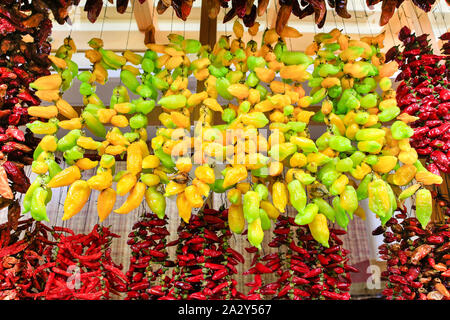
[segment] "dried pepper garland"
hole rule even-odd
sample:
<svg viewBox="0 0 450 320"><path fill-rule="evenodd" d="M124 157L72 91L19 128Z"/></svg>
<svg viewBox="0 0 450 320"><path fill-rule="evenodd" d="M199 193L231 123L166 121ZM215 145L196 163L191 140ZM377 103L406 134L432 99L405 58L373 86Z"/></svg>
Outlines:
<svg viewBox="0 0 450 320"><path fill-rule="evenodd" d="M449 56L434 54L427 34L417 36L404 26L400 31L399 38L403 43L404 49L400 52L397 46L390 49L386 56L387 61L394 59L399 63L400 73L397 77L397 81L401 81L397 89L396 97L398 106L402 109L403 117L409 119L410 125L415 130L410 142L411 146L416 149L418 155L425 157L428 170L435 174L450 173L450 91L447 66L449 60Z"/></svg>
<svg viewBox="0 0 450 320"><path fill-rule="evenodd" d="M2 263L0 267L1 275L0 300L22 299L61 300L85 299L89 300L108 299L114 294L127 291L127 280L124 274L119 270L123 268L112 261L110 247L112 239L118 237L107 228L96 225L89 234L75 234L71 229L58 227L49 228L42 224L29 219L18 222L18 227L14 232L7 223L0 226L1 233L0 256ZM51 236L56 240L50 240Z"/></svg>
<svg viewBox="0 0 450 320"><path fill-rule="evenodd" d="M425 229L420 228L419 222L416 218L407 216L406 211L399 213L388 221L385 227L379 227L372 232L373 235L384 234L384 243L379 248L380 257L387 261L387 270L381 274L387 279L386 289L382 291L388 300L450 300L450 274L449 270L450 262L450 227L449 223L450 207L448 200L435 193L434 195L446 215L444 223L429 223Z"/></svg>
<svg viewBox="0 0 450 320"><path fill-rule="evenodd" d="M40 101L29 88L29 84L39 77L49 74L50 61L48 58L51 48L48 38L51 32L52 24L48 16L48 11L36 5L23 7L21 2L3 1L0 7L0 129L0 143L1 147L0 156L2 166L12 184L12 190L16 192L25 193L31 183L23 171L24 165L29 165L33 161L32 154L38 142L28 129L25 133L17 127L27 123L31 120L27 111L27 107L41 104ZM5 184L3 188L8 188Z"/></svg>
<svg viewBox="0 0 450 320"><path fill-rule="evenodd" d="M237 273L236 264L245 262L243 256L229 246L230 232L227 225L227 210L218 211L206 208L190 218L189 224L182 222L178 229L178 239L166 244L166 239L169 234L165 226L168 222L159 219L153 214L148 214L136 224L128 242L133 252L130 268L127 275L130 280L130 288L127 299L143 299L174 300L178 299L199 300L242 299L246 297L236 290L237 281L232 276ZM177 245L175 262L170 261L166 248Z"/></svg>
<svg viewBox="0 0 450 320"><path fill-rule="evenodd" d="M269 297L275 299L308 300L326 299L335 300L347 300L351 298L349 293L351 282L350 272L359 272L353 267L348 265L348 251L342 248L343 243L338 236L345 234L345 230L330 229L330 237L328 241L328 248L314 240L309 227L296 225L293 218L280 215L276 224L274 231L275 236L269 244L270 247L279 248L279 252L267 254L260 258L259 254L255 255L251 268L245 274L255 274L255 281L245 284L251 288L247 299L257 300ZM262 284L261 275L266 273L276 273L277 277L276 281L266 284ZM247 252L257 252L252 248L247 248Z"/></svg>
<svg viewBox="0 0 450 320"><path fill-rule="evenodd" d="M128 289L126 300L135 299L152 300L160 297L167 280L171 280L166 275L168 268L174 266L173 262L169 260L167 248L177 243L167 243L169 232L166 227L167 223L167 216L163 219L159 219L157 215L152 213L145 213L143 217L133 225L133 230L129 235L129 239L126 243L131 246L132 254L130 261L130 267L126 274L129 281L129 291ZM151 289L150 284L155 284Z"/></svg>

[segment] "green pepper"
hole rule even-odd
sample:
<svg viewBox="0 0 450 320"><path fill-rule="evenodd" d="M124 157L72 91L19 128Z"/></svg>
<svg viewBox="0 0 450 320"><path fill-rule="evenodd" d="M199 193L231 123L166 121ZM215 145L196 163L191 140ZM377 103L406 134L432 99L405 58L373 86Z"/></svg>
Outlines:
<svg viewBox="0 0 450 320"><path fill-rule="evenodd" d="M344 209L341 207L340 202L340 198L337 196L333 198L332 203L334 210L337 224L346 230L349 222L349 219Z"/></svg>
<svg viewBox="0 0 450 320"><path fill-rule="evenodd" d="M104 138L106 137L106 130L104 126L99 120L98 118L91 113L90 112L84 111L81 115L82 118L88 129L95 135L99 137Z"/></svg>
<svg viewBox="0 0 450 320"><path fill-rule="evenodd" d="M137 89L140 84L140 83L137 79L135 74L128 70L122 70L120 74L120 78L123 84L132 92L136 94L137 93Z"/></svg>
<svg viewBox="0 0 450 320"><path fill-rule="evenodd" d="M61 167L59 165L54 159L50 158L49 158L45 160L45 161L48 167L48 171L50 178L52 178L57 174L62 171Z"/></svg>
<svg viewBox="0 0 450 320"><path fill-rule="evenodd" d="M35 190L42 185L42 180L40 176L38 176L30 186L25 194L23 198L22 204L23 208L22 212L24 213L28 213L30 211L31 207L32 198Z"/></svg>
<svg viewBox="0 0 450 320"><path fill-rule="evenodd" d="M292 181L288 183L287 187L289 192L290 201L292 205L298 212L302 212L305 208L307 199L305 190L303 186L299 180L292 180Z"/></svg>
<svg viewBox="0 0 450 320"><path fill-rule="evenodd" d="M328 95L332 98L338 98L342 93L342 87L338 85L336 85L328 89Z"/></svg>
<svg viewBox="0 0 450 320"><path fill-rule="evenodd" d="M295 173L295 177L304 185L308 185L312 183L316 180L316 178L305 172L297 172L299 173Z"/></svg>
<svg viewBox="0 0 450 320"><path fill-rule="evenodd" d="M330 132L327 131L321 135L316 141L316 146L317 146L319 151L322 151L329 147L329 140L331 136Z"/></svg>
<svg viewBox="0 0 450 320"><path fill-rule="evenodd" d="M152 73L154 71L155 67L154 61L152 59L148 58L144 58L141 63L142 68L145 72L150 73Z"/></svg>
<svg viewBox="0 0 450 320"><path fill-rule="evenodd" d="M157 191L155 187L150 187L146 190L145 197L146 201L149 207L158 217L158 218L163 219L165 215L166 205L166 199L161 193Z"/></svg>
<svg viewBox="0 0 450 320"><path fill-rule="evenodd" d="M38 145L34 151L33 154L33 160L37 160L40 154L44 151L40 145L38 143Z"/></svg>
<svg viewBox="0 0 450 320"><path fill-rule="evenodd" d="M387 187L385 182L382 179L376 178L368 184L369 208L369 209L380 217L384 217L386 215L390 212L391 205Z"/></svg>
<svg viewBox="0 0 450 320"><path fill-rule="evenodd" d="M341 136L331 136L329 139L329 147L334 150L341 152L344 152L349 151L353 148L351 144L351 140L345 137Z"/></svg>
<svg viewBox="0 0 450 320"><path fill-rule="evenodd" d="M324 79L323 77L313 77L308 80L308 86L312 88L321 86L321 84Z"/></svg>
<svg viewBox="0 0 450 320"><path fill-rule="evenodd" d="M290 142L287 142L283 143L272 146L268 153L270 157L277 161L282 161L288 157L289 156L293 154L297 151L297 146L294 144Z"/></svg>
<svg viewBox="0 0 450 320"><path fill-rule="evenodd" d="M130 118L129 122L129 126L133 129L139 129L147 126L148 122L148 121L147 117L140 113L137 114Z"/></svg>
<svg viewBox="0 0 450 320"><path fill-rule="evenodd" d="M226 123L230 123L232 121L236 118L236 114L235 110L230 108L226 108L222 114L222 120L226 122Z"/></svg>
<svg viewBox="0 0 450 320"><path fill-rule="evenodd" d="M172 159L171 155L168 154L164 152L162 148L157 148L159 149L154 150L155 154L160 160L162 165L167 168L174 168L176 164L175 163Z"/></svg>
<svg viewBox="0 0 450 320"><path fill-rule="evenodd" d="M250 71L254 71L255 68L260 67L265 67L266 63L265 59L263 57L249 56L247 59L247 64L248 68Z"/></svg>
<svg viewBox="0 0 450 320"><path fill-rule="evenodd" d="M146 50L146 52L144 54L144 59L147 58L147 59L156 60L158 57L157 53L154 51L150 50Z"/></svg>
<svg viewBox="0 0 450 320"><path fill-rule="evenodd" d="M92 76L92 73L89 71L85 71L81 72L78 76L78 79L83 83L88 83Z"/></svg>
<svg viewBox="0 0 450 320"><path fill-rule="evenodd" d="M378 156L374 155L368 155L364 160L367 164L371 165L371 166L376 164L378 161Z"/></svg>
<svg viewBox="0 0 450 320"><path fill-rule="evenodd" d="M324 78L330 76L335 75L339 72L341 71L341 67L330 64L323 64L319 71L319 75Z"/></svg>
<svg viewBox="0 0 450 320"><path fill-rule="evenodd" d="M297 214L295 218L295 223L298 225L304 225L308 224L312 222L319 211L319 207L317 204L313 203L309 203L305 208L305 209Z"/></svg>
<svg viewBox="0 0 450 320"><path fill-rule="evenodd" d="M172 95L166 96L162 98L158 101L158 105L159 104L164 108L173 110L182 108L186 106L187 100L185 96L180 94L176 94L178 95Z"/></svg>
<svg viewBox="0 0 450 320"><path fill-rule="evenodd" d="M310 105L314 105L318 103L325 98L326 94L327 94L327 90L324 88L320 88L319 90L312 95L312 99Z"/></svg>
<svg viewBox="0 0 450 320"><path fill-rule="evenodd" d="M357 124L362 125L364 125L369 120L369 116L370 116L368 112L358 112L355 116L354 120Z"/></svg>
<svg viewBox="0 0 450 320"><path fill-rule="evenodd" d="M267 166L263 166L263 167L256 169L251 170L252 175L256 177L263 178L267 178L269 175L269 168Z"/></svg>
<svg viewBox="0 0 450 320"><path fill-rule="evenodd" d="M350 171L353 167L354 165L352 160L350 157L346 157L348 158L341 159L337 162L336 166L336 170L340 172L346 172Z"/></svg>
<svg viewBox="0 0 450 320"><path fill-rule="evenodd" d="M76 144L79 137L80 138L82 134L81 130L77 129L72 129L74 130L69 131L65 136L58 140L57 145L57 150L61 152L62 152L66 151L77 145Z"/></svg>
<svg viewBox="0 0 450 320"><path fill-rule="evenodd" d="M268 92L266 88L260 84L257 84L256 86L256 90L258 90L260 94L260 99L261 101L265 99L267 95Z"/></svg>
<svg viewBox="0 0 450 320"><path fill-rule="evenodd" d="M157 76L152 76L151 78L151 82L152 86L158 90L163 91L168 89L169 88L169 84L164 80Z"/></svg>
<svg viewBox="0 0 450 320"><path fill-rule="evenodd" d="M242 71L238 71L238 70L236 71L231 71L226 74L226 77L228 81L232 84L237 83L242 79L244 75Z"/></svg>
<svg viewBox="0 0 450 320"><path fill-rule="evenodd" d="M39 186L34 190L33 195L31 201L31 205L30 210L31 216L37 221L49 221L46 210L46 200L48 195L48 191L43 187Z"/></svg>
<svg viewBox="0 0 450 320"><path fill-rule="evenodd" d="M246 79L245 83L248 87L252 87L259 86L259 79L256 75L256 73L252 71L253 72L250 72Z"/></svg>
<svg viewBox="0 0 450 320"><path fill-rule="evenodd" d="M325 116L321 110L317 111L312 117L311 120L315 122L322 123L324 122Z"/></svg>
<svg viewBox="0 0 450 320"><path fill-rule="evenodd" d="M136 89L136 93L140 96L144 98L149 98L153 96L153 92L154 90L149 86L145 84L140 84Z"/></svg>
<svg viewBox="0 0 450 320"><path fill-rule="evenodd" d="M416 216L420 223L423 229L425 229L429 222L431 218L432 212L432 197L431 192L427 189L422 188L424 189L417 190L415 203L416 207Z"/></svg>
<svg viewBox="0 0 450 320"><path fill-rule="evenodd" d="M140 137L139 133L135 132L128 132L123 134L124 136L127 140L127 141L131 143L139 139Z"/></svg>
<svg viewBox="0 0 450 320"><path fill-rule="evenodd" d="M294 130L292 131L299 133L297 132L302 132L304 131L306 127L306 123L298 121L292 122L294 121L290 121L287 124L287 128L288 126L289 130Z"/></svg>
<svg viewBox="0 0 450 320"><path fill-rule="evenodd" d="M92 104L87 104L85 108L82 110L88 112L95 116L97 119L98 117L98 111L101 109L103 109L103 107L98 105Z"/></svg>
<svg viewBox="0 0 450 320"><path fill-rule="evenodd" d="M311 57L302 52L294 51L283 51L280 58L282 62L286 64L287 65L296 65L300 64L304 65L308 65L312 64L313 61Z"/></svg>
<svg viewBox="0 0 450 320"><path fill-rule="evenodd" d="M95 92L93 86L86 82L82 82L80 85L79 91L81 95L85 96L89 96Z"/></svg>
<svg viewBox="0 0 450 320"><path fill-rule="evenodd" d="M355 151L350 157L353 163L353 168L356 168L365 158L365 154L363 152L359 151Z"/></svg>
<svg viewBox="0 0 450 320"><path fill-rule="evenodd" d="M75 146L68 150L67 150L63 153L63 157L64 157L67 163L72 164L76 161L84 157L84 151L81 147L77 146Z"/></svg>
<svg viewBox="0 0 450 320"><path fill-rule="evenodd" d="M252 223L255 219L259 218L259 207L261 199L259 194L255 191L249 191L244 194L243 201L243 208L244 216L246 220L248 223Z"/></svg>
<svg viewBox="0 0 450 320"><path fill-rule="evenodd" d="M377 85L377 83L374 78L367 77L362 80L363 81L357 82L355 82L354 87L357 93L358 92L360 94L366 94L376 89Z"/></svg>
<svg viewBox="0 0 450 320"><path fill-rule="evenodd" d="M261 200L267 200L269 195L269 191L267 187L263 184L257 184L255 188L254 189L259 195Z"/></svg>
<svg viewBox="0 0 450 320"><path fill-rule="evenodd" d="M271 226L271 222L269 217L267 213L264 209L260 208L259 211L259 217L261 221L261 226L263 230L270 230Z"/></svg>
<svg viewBox="0 0 450 320"><path fill-rule="evenodd" d="M401 111L399 107L395 106L392 107L388 108L387 108L380 113L378 115L378 120L382 122L387 122L392 120L397 117L400 113Z"/></svg>
<svg viewBox="0 0 450 320"><path fill-rule="evenodd" d="M244 50L240 48L239 48L234 52L234 56L236 60L240 62L245 60L246 59L246 55Z"/></svg>
<svg viewBox="0 0 450 320"><path fill-rule="evenodd" d="M410 137L414 134L414 130L405 123L402 121L396 121L392 124L391 129L392 137L397 140L400 140L405 139Z"/></svg>
<svg viewBox="0 0 450 320"><path fill-rule="evenodd" d="M283 52L287 50L287 47L285 43L280 41L278 42L277 42L274 48L274 53L276 57L277 61L281 61L281 59Z"/></svg>
<svg viewBox="0 0 450 320"><path fill-rule="evenodd" d="M333 224L335 221L335 211L324 199L320 198L314 198L313 201L318 207L319 208L319 212L325 215L329 221L330 220Z"/></svg>

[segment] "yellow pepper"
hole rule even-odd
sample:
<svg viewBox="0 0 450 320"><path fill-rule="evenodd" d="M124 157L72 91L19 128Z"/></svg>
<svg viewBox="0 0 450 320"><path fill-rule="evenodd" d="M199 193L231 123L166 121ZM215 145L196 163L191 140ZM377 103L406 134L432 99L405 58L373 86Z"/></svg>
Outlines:
<svg viewBox="0 0 450 320"><path fill-rule="evenodd" d="M205 166L200 166L196 168L195 172L195 176L202 181L208 184L211 184L215 182L215 176L214 171L213 169L209 167L204 165Z"/></svg>
<svg viewBox="0 0 450 320"><path fill-rule="evenodd" d="M90 188L93 189L101 191L103 190L111 187L113 178L111 173L108 169L108 171L101 172L87 180L87 182Z"/></svg>
<svg viewBox="0 0 450 320"><path fill-rule="evenodd" d="M278 181L273 184L272 189L272 197L274 206L281 212L284 213L285 211L286 206L288 202L288 194L286 185L282 182Z"/></svg>
<svg viewBox="0 0 450 320"><path fill-rule="evenodd" d="M145 184L141 182L137 182L136 184L131 191L130 194L125 202L121 207L113 211L120 214L126 214L137 208L142 203L145 194L146 188Z"/></svg>
<svg viewBox="0 0 450 320"><path fill-rule="evenodd" d="M184 189L184 193L186 198L193 208L201 208L204 202L203 199L197 187L193 185L190 185Z"/></svg>
<svg viewBox="0 0 450 320"><path fill-rule="evenodd" d="M245 227L245 221L244 217L242 204L232 204L229 209L228 214L228 223L231 231L237 234L241 234L243 231Z"/></svg>
<svg viewBox="0 0 450 320"><path fill-rule="evenodd" d="M166 186L164 196L167 197L183 192L185 190L186 186L185 184L179 184L171 180Z"/></svg>
<svg viewBox="0 0 450 320"><path fill-rule="evenodd" d="M153 169L159 166L160 162L159 158L155 155L149 155L143 159L142 164L142 169Z"/></svg>
<svg viewBox="0 0 450 320"><path fill-rule="evenodd" d="M107 188L100 193L98 197L97 204L97 210L100 222L103 222L109 215L112 211L116 200L116 192L111 188Z"/></svg>
<svg viewBox="0 0 450 320"><path fill-rule="evenodd" d="M88 158L81 158L83 159L79 159L75 164L80 170L89 170L94 168L98 165L98 161L93 161Z"/></svg>
<svg viewBox="0 0 450 320"><path fill-rule="evenodd" d="M133 174L137 175L141 172L142 168L143 159L142 155L142 151L138 143L132 143L127 149L127 162L126 160L127 171Z"/></svg>
<svg viewBox="0 0 450 320"><path fill-rule="evenodd" d="M134 174L128 173L124 175L123 175L118 182L117 185L116 190L117 188L117 193L119 196L123 196L129 192L135 185L137 182L137 178Z"/></svg>
<svg viewBox="0 0 450 320"><path fill-rule="evenodd" d="M320 213L315 216L313 221L312 222L308 224L309 228L314 239L328 249L329 245L329 235L330 235L328 227L327 222L326 216Z"/></svg>
<svg viewBox="0 0 450 320"><path fill-rule="evenodd" d="M64 214L62 218L63 221L69 219L81 211L84 206L88 200L91 192L87 182L83 180L75 180L71 185L66 196L64 204Z"/></svg>
<svg viewBox="0 0 450 320"><path fill-rule="evenodd" d="M191 205L186 198L186 196L184 192L180 192L177 196L176 202L179 216L187 223L189 223L192 211L192 207Z"/></svg>
<svg viewBox="0 0 450 320"><path fill-rule="evenodd" d="M81 178L81 174L80 170L77 166L73 165L63 170L56 175L51 179L47 185L50 188L56 188L70 185Z"/></svg>

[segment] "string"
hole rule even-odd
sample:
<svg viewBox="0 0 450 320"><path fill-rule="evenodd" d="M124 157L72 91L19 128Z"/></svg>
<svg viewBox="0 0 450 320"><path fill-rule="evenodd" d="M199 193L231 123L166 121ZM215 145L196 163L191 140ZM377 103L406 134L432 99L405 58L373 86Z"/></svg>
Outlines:
<svg viewBox="0 0 450 320"><path fill-rule="evenodd" d="M228 35L227 32L227 23L224 23L224 28L226 37ZM224 8L225 11L224 16L226 16L227 12L227 8Z"/></svg>
<svg viewBox="0 0 450 320"><path fill-rule="evenodd" d="M78 6L75 6L74 17L73 15L74 21L72 23L71 28L69 34L69 38L71 37L74 26L76 19L77 10Z"/></svg>
<svg viewBox="0 0 450 320"><path fill-rule="evenodd" d="M173 28L173 24L174 12L174 8L172 11L171 24L170 33L172 33Z"/></svg>
<svg viewBox="0 0 450 320"><path fill-rule="evenodd" d="M106 6L105 6L103 19L101 27L101 30L99 38L101 39L103 35L104 28L104 24L106 19L106 14L108 7L108 2L106 2Z"/></svg>
<svg viewBox="0 0 450 320"><path fill-rule="evenodd" d="M133 18L135 2L137 0L133 0L132 10L130 15L129 24L128 33L127 37L125 50L129 49L128 48L129 41L131 29L132 19Z"/></svg>
<svg viewBox="0 0 450 320"><path fill-rule="evenodd" d="M364 12L368 26L369 26L369 30L372 36L374 36L372 29L371 23L370 23L368 14L367 13L366 8L363 2L363 0L360 0L361 3L364 10Z"/></svg>

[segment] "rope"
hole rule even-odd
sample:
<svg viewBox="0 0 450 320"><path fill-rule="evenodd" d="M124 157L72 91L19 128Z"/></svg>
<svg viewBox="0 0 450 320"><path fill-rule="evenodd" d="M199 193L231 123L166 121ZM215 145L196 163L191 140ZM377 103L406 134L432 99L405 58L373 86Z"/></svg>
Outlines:
<svg viewBox="0 0 450 320"><path fill-rule="evenodd" d="M102 38L104 29L104 25L106 18L106 14L108 7L108 2L106 2L106 6L105 7L103 19L102 23L101 30L99 38Z"/></svg>
<svg viewBox="0 0 450 320"><path fill-rule="evenodd" d="M75 6L74 16L74 20L71 25L71 28L69 33L69 37L71 37L75 22L77 10L78 6Z"/></svg>
<svg viewBox="0 0 450 320"><path fill-rule="evenodd" d="M130 34L131 30L132 18L133 18L135 2L137 0L133 0L133 4L132 9L130 16L129 23L128 33L127 37L125 50L129 49L128 48Z"/></svg>

